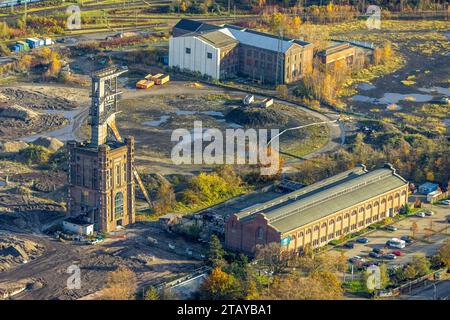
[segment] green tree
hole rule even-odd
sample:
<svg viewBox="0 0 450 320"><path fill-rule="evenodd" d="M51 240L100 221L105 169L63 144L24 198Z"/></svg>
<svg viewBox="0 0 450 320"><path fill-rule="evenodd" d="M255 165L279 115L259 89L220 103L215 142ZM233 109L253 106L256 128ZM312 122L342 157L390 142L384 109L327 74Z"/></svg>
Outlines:
<svg viewBox="0 0 450 320"><path fill-rule="evenodd" d="M413 279L417 276L417 272L415 268L411 265L409 265L405 268L404 273L405 277L408 279Z"/></svg>
<svg viewBox="0 0 450 320"><path fill-rule="evenodd" d="M160 300L160 295L158 291L155 287L152 286L148 288L145 293L144 300Z"/></svg>
<svg viewBox="0 0 450 320"><path fill-rule="evenodd" d="M210 241L207 254L207 260L208 264L214 268L223 266L224 264L224 258L223 260L224 252L221 243L219 239L216 235L211 235Z"/></svg>
<svg viewBox="0 0 450 320"><path fill-rule="evenodd" d="M26 163L31 164L43 164L47 163L51 154L50 150L44 147L35 145L30 145L28 148L24 149L19 152L19 155Z"/></svg>
<svg viewBox="0 0 450 320"><path fill-rule="evenodd" d="M416 254L418 255L414 255L410 264L416 271L416 272L418 276L422 276L428 274L430 271L430 261L423 255L422 255Z"/></svg>

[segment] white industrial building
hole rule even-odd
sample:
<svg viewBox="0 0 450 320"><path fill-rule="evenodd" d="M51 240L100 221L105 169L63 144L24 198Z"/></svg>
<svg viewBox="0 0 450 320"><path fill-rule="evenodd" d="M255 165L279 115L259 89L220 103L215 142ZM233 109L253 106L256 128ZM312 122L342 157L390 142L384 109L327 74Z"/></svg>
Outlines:
<svg viewBox="0 0 450 320"><path fill-rule="evenodd" d="M218 80L220 77L220 65L221 49L223 44L227 45L237 42L237 41L222 34L218 34L217 31L211 34L199 35L188 35L170 38L169 43L169 67L177 67L183 70L188 70L192 72L198 72L202 74ZM218 35L221 39L221 43L216 43Z"/></svg>
<svg viewBox="0 0 450 320"><path fill-rule="evenodd" d="M72 218L68 218L63 221L63 229L68 232L80 235L84 235L86 236L93 235L94 231L94 225L91 223L86 222L80 219L74 218L70 217Z"/></svg>
<svg viewBox="0 0 450 320"><path fill-rule="evenodd" d="M178 68L182 71L186 71L198 73L216 80L238 77L248 77L263 83L289 83L297 81L312 68L313 50L312 44L303 41L282 37L275 36L249 29L230 25L217 26L207 25L194 21L183 19L173 28L173 36L169 41L169 66Z"/></svg>

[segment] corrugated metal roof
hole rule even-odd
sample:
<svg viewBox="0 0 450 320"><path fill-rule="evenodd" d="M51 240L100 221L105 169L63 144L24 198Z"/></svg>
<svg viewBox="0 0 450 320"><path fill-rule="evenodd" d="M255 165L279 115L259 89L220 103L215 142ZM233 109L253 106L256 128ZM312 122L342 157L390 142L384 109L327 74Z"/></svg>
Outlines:
<svg viewBox="0 0 450 320"><path fill-rule="evenodd" d="M268 50L273 51L278 51L278 45L279 41L278 37L268 34L261 33L256 31L244 29L225 28L217 30L232 37L239 41L240 43L251 46ZM289 40L281 39L281 52L285 52L294 45L293 40Z"/></svg>
<svg viewBox="0 0 450 320"><path fill-rule="evenodd" d="M402 186L407 183L404 179L397 175L393 169L389 168L385 168L367 172L363 170L347 172L343 175L322 181L288 195L297 194L297 197L291 197L281 202L271 201L275 205L270 205L263 208L258 208L250 214L236 215L244 220L252 219L256 213L261 213L269 220L269 224L282 233L284 233L344 209L358 204L371 198ZM303 189L304 194L300 194Z"/></svg>

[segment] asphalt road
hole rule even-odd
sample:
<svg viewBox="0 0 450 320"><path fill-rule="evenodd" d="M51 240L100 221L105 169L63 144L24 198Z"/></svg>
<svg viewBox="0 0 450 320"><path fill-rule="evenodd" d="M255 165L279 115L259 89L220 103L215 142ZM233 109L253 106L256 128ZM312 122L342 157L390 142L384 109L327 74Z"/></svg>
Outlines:
<svg viewBox="0 0 450 320"><path fill-rule="evenodd" d="M403 298L407 300L450 300L450 280L443 280L419 289L414 290L411 295L404 295Z"/></svg>

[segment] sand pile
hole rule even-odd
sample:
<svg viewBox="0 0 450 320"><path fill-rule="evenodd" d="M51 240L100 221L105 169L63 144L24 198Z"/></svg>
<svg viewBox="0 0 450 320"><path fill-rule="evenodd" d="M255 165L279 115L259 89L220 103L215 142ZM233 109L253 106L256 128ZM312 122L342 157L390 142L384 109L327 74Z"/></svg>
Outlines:
<svg viewBox="0 0 450 320"><path fill-rule="evenodd" d="M22 264L34 259L43 254L44 248L38 244L29 240L16 238L17 237L0 234L0 272L11 268L17 265Z"/></svg>
<svg viewBox="0 0 450 320"><path fill-rule="evenodd" d="M59 140L55 138L49 137L41 137L31 142L35 145L38 145L46 148L53 152L55 152L59 150L60 148L64 146L64 143Z"/></svg>
<svg viewBox="0 0 450 320"><path fill-rule="evenodd" d="M5 141L7 142L0 143L0 153L15 153L27 148L28 146L29 145L25 142L21 141Z"/></svg>
<svg viewBox="0 0 450 320"><path fill-rule="evenodd" d="M18 119L24 121L30 121L35 119L39 117L39 113L36 112L30 109L16 104L10 105L3 103L1 104L0 105L0 117Z"/></svg>

